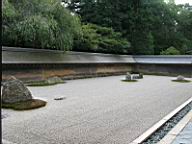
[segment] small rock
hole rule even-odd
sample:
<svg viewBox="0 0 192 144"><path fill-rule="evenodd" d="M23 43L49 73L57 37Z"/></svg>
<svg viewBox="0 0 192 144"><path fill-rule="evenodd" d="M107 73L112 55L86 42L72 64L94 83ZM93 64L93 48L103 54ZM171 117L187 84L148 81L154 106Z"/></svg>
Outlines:
<svg viewBox="0 0 192 144"><path fill-rule="evenodd" d="M30 100L32 99L32 95L30 91L28 89L23 83L23 82L19 80L14 77L11 77L8 81L3 84L2 91L2 103L14 103L24 101Z"/></svg>
<svg viewBox="0 0 192 144"><path fill-rule="evenodd" d="M185 80L185 77L181 75L180 74L177 78L178 81L182 81Z"/></svg>
<svg viewBox="0 0 192 144"><path fill-rule="evenodd" d="M59 98L54 98L54 100L63 100L67 98L65 97L57 97Z"/></svg>
<svg viewBox="0 0 192 144"><path fill-rule="evenodd" d="M1 119L7 118L8 116L8 114L1 114Z"/></svg>

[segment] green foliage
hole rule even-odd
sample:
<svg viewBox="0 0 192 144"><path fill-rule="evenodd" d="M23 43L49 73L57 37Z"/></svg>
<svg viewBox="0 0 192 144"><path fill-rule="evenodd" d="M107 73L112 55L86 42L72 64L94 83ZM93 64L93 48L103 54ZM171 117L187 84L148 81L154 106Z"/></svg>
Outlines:
<svg viewBox="0 0 192 144"><path fill-rule="evenodd" d="M142 33L136 32L137 33L133 34L133 38L132 43L133 41L132 52L133 54L140 55L140 54L143 55L153 55L154 53L154 39L152 34L151 33L147 33L141 32Z"/></svg>
<svg viewBox="0 0 192 144"><path fill-rule="evenodd" d="M188 80L172 80L173 82L186 83L190 83L192 81Z"/></svg>
<svg viewBox="0 0 192 144"><path fill-rule="evenodd" d="M13 0L4 0L3 3L3 45L10 46L30 47L37 48L44 48L53 49L68 50L72 48L74 38L78 38L81 33L81 27L80 22L78 17L74 15L74 17L68 10L62 6L60 2L56 0L32 0L34 1L23 0L17 1Z"/></svg>
<svg viewBox="0 0 192 144"><path fill-rule="evenodd" d="M3 7L2 36L3 45L10 46L56 49L65 50L71 50L72 46L76 51L84 51L108 53L123 54L145 54L149 55L154 54L160 54L166 51L165 49L171 46L175 47L182 54L191 54L192 48L192 6L188 4L182 5L176 5L173 0L167 0L168 4L163 0L31 0L3 0ZM70 11L61 5L61 1L67 3L67 7ZM80 18L76 15L80 16L84 25L81 25Z"/></svg>
<svg viewBox="0 0 192 144"><path fill-rule="evenodd" d="M175 5L174 0L166 0L169 2L167 3L163 0L96 0L63 0L68 3L68 8L80 15L84 23L91 23L106 27L112 27L116 31L122 32L124 38L130 41L132 46L132 54L160 54L161 51L168 47L173 46L181 51L182 54L185 54L192 50L191 44L192 40L192 8L189 4L181 5Z"/></svg>
<svg viewBox="0 0 192 144"><path fill-rule="evenodd" d="M83 51L99 52L104 53L112 53L117 54L128 53L130 49L130 44L126 39L122 38L121 33L117 32L113 32L115 31L111 28L103 27L97 25L91 24L85 24L87 25L83 25L82 28L83 33L82 37L80 41L76 41L76 46L75 44L74 50Z"/></svg>
<svg viewBox="0 0 192 144"><path fill-rule="evenodd" d="M160 53L162 55L180 55L180 51L173 47L169 47L169 48L165 50Z"/></svg>

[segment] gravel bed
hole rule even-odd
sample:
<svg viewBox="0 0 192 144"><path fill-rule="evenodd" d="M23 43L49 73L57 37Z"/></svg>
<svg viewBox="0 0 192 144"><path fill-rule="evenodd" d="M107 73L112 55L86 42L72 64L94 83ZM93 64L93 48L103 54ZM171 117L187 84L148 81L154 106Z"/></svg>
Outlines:
<svg viewBox="0 0 192 144"><path fill-rule="evenodd" d="M192 108L192 102L190 103L183 109L168 121L158 130L153 134L146 140L141 144L155 144L159 142L174 126L189 112Z"/></svg>

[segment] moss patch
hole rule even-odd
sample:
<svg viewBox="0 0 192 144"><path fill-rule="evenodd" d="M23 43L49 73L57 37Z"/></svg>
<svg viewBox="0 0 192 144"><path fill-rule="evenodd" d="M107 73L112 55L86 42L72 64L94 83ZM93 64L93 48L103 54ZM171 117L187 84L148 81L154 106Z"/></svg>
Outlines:
<svg viewBox="0 0 192 144"><path fill-rule="evenodd" d="M31 82L25 85L28 85L26 86L36 87L47 86L51 86L59 84L62 84L66 82L53 83L49 83L45 81L40 81L38 82Z"/></svg>
<svg viewBox="0 0 192 144"><path fill-rule="evenodd" d="M122 80L120 81L127 82L139 82L136 80Z"/></svg>
<svg viewBox="0 0 192 144"><path fill-rule="evenodd" d="M31 100L20 102L15 103L11 104L5 103L7 104L3 103L2 104L2 108L8 108L16 110L28 110L38 108L45 106L47 102L46 102L42 100L37 99L33 99Z"/></svg>
<svg viewBox="0 0 192 144"><path fill-rule="evenodd" d="M192 82L189 80L171 80L174 82L187 83Z"/></svg>

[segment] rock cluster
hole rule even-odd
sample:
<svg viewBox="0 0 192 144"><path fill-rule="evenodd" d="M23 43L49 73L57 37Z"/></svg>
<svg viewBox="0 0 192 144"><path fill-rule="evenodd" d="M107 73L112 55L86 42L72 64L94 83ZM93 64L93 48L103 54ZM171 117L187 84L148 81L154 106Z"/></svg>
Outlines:
<svg viewBox="0 0 192 144"><path fill-rule="evenodd" d="M138 79L142 79L143 78L143 74L142 73L134 74L130 74L128 71L125 78L125 80L129 81Z"/></svg>

